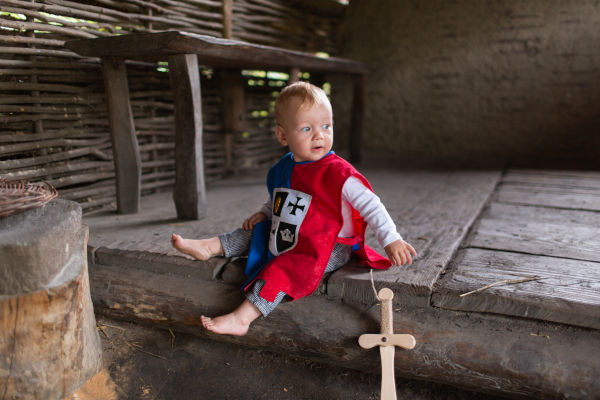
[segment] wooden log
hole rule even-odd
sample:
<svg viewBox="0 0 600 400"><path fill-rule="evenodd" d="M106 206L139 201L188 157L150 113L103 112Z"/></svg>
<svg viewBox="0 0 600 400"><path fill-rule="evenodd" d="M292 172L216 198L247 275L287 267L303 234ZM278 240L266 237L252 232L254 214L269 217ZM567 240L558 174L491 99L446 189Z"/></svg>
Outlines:
<svg viewBox="0 0 600 400"><path fill-rule="evenodd" d="M107 173L113 177L112 166L110 162L94 161L85 161L83 162L64 163L56 166L46 166L38 168L32 168L21 170L14 170L5 173L6 179L15 180L22 180L44 179L50 181L59 186L64 186L68 183L74 183L74 180L82 175L88 175L90 178L94 176L102 176ZM88 174L77 174L78 171L92 171L93 169L94 173ZM68 176L64 176L56 179L50 179L54 176L64 175L69 174Z"/></svg>
<svg viewBox="0 0 600 400"><path fill-rule="evenodd" d="M0 42L11 43L21 43L37 45L48 46L62 47L64 45L64 41L52 39L42 39L33 37L17 36L0 36Z"/></svg>
<svg viewBox="0 0 600 400"><path fill-rule="evenodd" d="M91 20L98 21L119 22L118 18L110 17L107 12L103 12L99 13L73 9L72 7L66 7L58 5L48 4L32 3L27 1L17 0L6 0L2 3L15 7L44 11L56 15L76 17L86 17Z"/></svg>
<svg viewBox="0 0 600 400"><path fill-rule="evenodd" d="M102 67L106 88L106 92L113 147L115 171L117 179L117 211L124 214L137 213L139 209L141 178L141 166L140 155L137 141L130 102L128 85L124 60L117 58L103 58Z"/></svg>
<svg viewBox="0 0 600 400"><path fill-rule="evenodd" d="M77 94L83 92L82 88L70 85L50 84L23 83L7 82L0 82L0 90L19 90L28 91L35 90L55 92L70 93Z"/></svg>
<svg viewBox="0 0 600 400"><path fill-rule="evenodd" d="M93 148L81 148L83 149L69 150L67 151L54 153L46 156L24 158L12 160L0 161L0 169L7 170L27 167L46 164L48 163L81 157L86 155L93 154L104 160L112 160L112 158L104 154L97 149Z"/></svg>
<svg viewBox="0 0 600 400"><path fill-rule="evenodd" d="M96 32L99 34L93 34L82 30L70 28L65 28L61 26L57 26L48 24L28 22L18 21L11 21L3 18L2 22L3 26L21 30L40 30L66 34L71 37L90 38L94 38L98 36L108 35L100 32Z"/></svg>
<svg viewBox="0 0 600 400"><path fill-rule="evenodd" d="M59 400L71 394L101 369L101 347L96 327L89 289L86 249L88 235L87 228L81 225L81 208L75 203L58 199L42 207L0 219L0 244L3 262L0 266L0 274L11 279L2 279L0 291L0 353L2 357L0 364L0 391L4 399L15 399L34 400L38 399ZM52 269L52 275L41 276L38 269L40 263ZM20 262L6 264L5 260L11 260L17 255ZM25 252L21 248L25 244L29 251ZM59 223L66 216L66 223Z"/></svg>
<svg viewBox="0 0 600 400"><path fill-rule="evenodd" d="M202 141L202 117L201 91L197 58L193 55L177 55L169 57L170 78L175 108L175 133L176 184L174 191L174 197L178 218L183 219L199 219L206 215L206 192L204 178Z"/></svg>
<svg viewBox="0 0 600 400"><path fill-rule="evenodd" d="M418 344L412 351L396 351L395 375L411 378L426 379L474 390L510 396L534 396L547 398L576 397L594 397L600 388L595 372L600 368L600 332L519 319L513 320L500 316L472 315L452 311L440 312L433 308L399 310L397 305L394 309L394 331L411 333ZM179 266L178 271L168 275L161 273L154 267L144 268L145 262L130 260L130 266L118 265L112 259L109 265L96 263L89 269L94 305L99 312L108 316L229 342L292 354L365 371L376 371L380 363L377 351L364 351L356 343L358 337L365 332L379 332L379 309L373 296L369 307L350 306L322 295L316 295L281 305L267 317L255 320L246 336L212 335L201 327L199 315L220 315L234 309L244 298L238 286L188 276L197 268Z"/></svg>

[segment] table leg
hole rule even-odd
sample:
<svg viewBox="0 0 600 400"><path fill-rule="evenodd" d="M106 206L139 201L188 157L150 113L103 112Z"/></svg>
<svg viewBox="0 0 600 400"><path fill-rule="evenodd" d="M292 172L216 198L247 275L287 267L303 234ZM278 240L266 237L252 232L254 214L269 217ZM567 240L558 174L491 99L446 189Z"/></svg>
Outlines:
<svg viewBox="0 0 600 400"><path fill-rule="evenodd" d="M225 170L228 174L234 170L233 163L233 147L234 135L244 132L247 128L245 102L245 80L241 74L241 70L221 70L219 73L220 91L221 95L223 112L223 122L225 133Z"/></svg>
<svg viewBox="0 0 600 400"><path fill-rule="evenodd" d="M111 57L104 57L101 61L108 107L108 111L115 167L117 191L117 212L122 214L137 213L139 209L141 189L141 163L140 156L131 107L125 64L123 58Z"/></svg>
<svg viewBox="0 0 600 400"><path fill-rule="evenodd" d="M176 180L174 192L174 198L178 219L200 219L206 215L206 195L204 173L202 135L203 131L200 81L197 57L194 53L169 56L169 72L175 111L175 158Z"/></svg>

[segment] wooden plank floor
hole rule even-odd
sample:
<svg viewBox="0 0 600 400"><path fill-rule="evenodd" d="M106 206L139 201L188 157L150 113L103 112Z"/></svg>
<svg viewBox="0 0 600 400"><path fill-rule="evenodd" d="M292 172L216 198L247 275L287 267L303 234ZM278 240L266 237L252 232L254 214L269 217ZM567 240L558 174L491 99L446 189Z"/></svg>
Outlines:
<svg viewBox="0 0 600 400"><path fill-rule="evenodd" d="M362 170L371 183L397 225L399 231L416 249L420 256L411 265L374 273L376 281L398 290L398 301L428 307L432 287L442 270L450 260L494 189L500 176L500 171L445 171L405 170L373 167ZM160 193L143 199L140 213L131 215L118 215L108 212L86 217L83 221L91 227L89 245L96 256L106 258L106 263L112 265L134 263L137 258L140 264L166 256L174 260L183 257L170 246L170 234L175 231L185 237L202 238L229 231L237 227L266 200L265 173L224 180L210 188L207 193L208 205L208 217L198 221L178 221L169 193ZM346 300L373 302L373 295L369 274L365 268L356 269L344 268L329 279L333 298L342 297ZM373 233L368 229L367 243L384 255L383 249L377 244ZM186 263L176 262L183 268L196 264L200 268L214 268L199 261L186 260Z"/></svg>
<svg viewBox="0 0 600 400"><path fill-rule="evenodd" d="M503 177L490 204L476 224L464 248L460 250L446 275L438 285L432 298L432 305L447 309L493 313L551 321L592 328L600 329L600 173L585 171L555 171L509 170ZM500 285L463 297L459 295L498 281L524 279L535 276L540 279L522 283Z"/></svg>

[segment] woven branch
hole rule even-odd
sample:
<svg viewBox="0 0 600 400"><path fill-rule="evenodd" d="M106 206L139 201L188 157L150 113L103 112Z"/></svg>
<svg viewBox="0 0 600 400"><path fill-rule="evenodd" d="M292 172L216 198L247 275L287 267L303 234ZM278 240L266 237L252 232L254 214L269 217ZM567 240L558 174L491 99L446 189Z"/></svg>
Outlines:
<svg viewBox="0 0 600 400"><path fill-rule="evenodd" d="M30 209L39 207L47 203L59 195L54 187L46 182L31 184L21 181L8 181L0 178L0 218Z"/></svg>

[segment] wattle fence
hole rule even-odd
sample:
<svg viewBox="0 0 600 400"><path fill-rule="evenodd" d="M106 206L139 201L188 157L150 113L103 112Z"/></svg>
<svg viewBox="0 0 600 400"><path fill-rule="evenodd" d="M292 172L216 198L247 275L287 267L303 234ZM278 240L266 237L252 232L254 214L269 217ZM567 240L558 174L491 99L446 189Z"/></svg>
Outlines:
<svg viewBox="0 0 600 400"><path fill-rule="evenodd" d="M115 207L115 178L100 60L80 57L63 46L66 40L172 29L312 52L336 53L338 32L344 13L344 6L331 0L324 1L321 7L314 1L254 0L134 0L124 1L102 0L78 1L56 0L0 0L0 177L8 180L45 181L57 188L61 197L79 202L85 213ZM248 129L234 136L232 171L225 171L224 138L218 76L212 69L201 69L204 129L205 167L208 184L230 172L266 166L281 155L281 148L273 139L272 106L275 96L289 78L287 72L243 71L247 86L246 100ZM128 74L135 124L142 157L142 195L172 188L174 181L173 107L166 64L129 63Z"/></svg>

